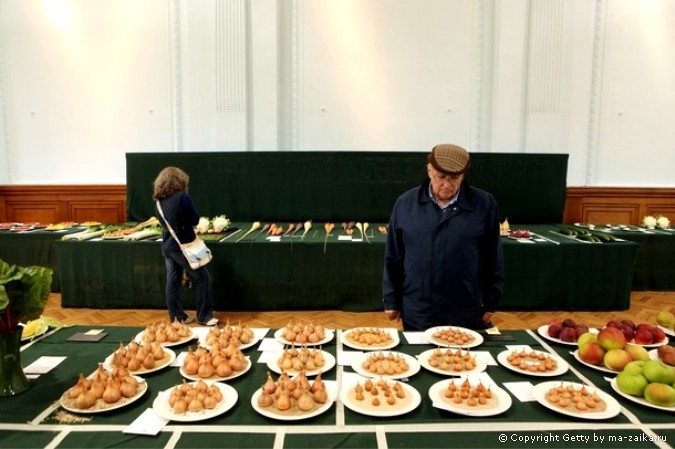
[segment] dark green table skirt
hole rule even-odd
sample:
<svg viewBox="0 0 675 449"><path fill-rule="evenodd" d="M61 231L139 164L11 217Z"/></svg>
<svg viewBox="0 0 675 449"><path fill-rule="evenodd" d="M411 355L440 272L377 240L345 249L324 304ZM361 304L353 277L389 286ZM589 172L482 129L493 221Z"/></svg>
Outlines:
<svg viewBox="0 0 675 449"><path fill-rule="evenodd" d="M299 234L294 237L282 237L280 242L266 241L264 233L236 242L243 231L222 242L215 240L207 242L215 257L208 267L213 277L213 290L217 310L227 311L256 310L311 310L330 309L354 311L381 311L381 285L385 236L377 231L377 224L367 242L340 239L335 230L324 247L325 233L321 224L309 232L303 240ZM529 227L539 235L526 244L503 237L506 277L502 310L620 310L629 308L632 275L638 244L631 242L592 244L572 240L551 231L556 227L539 225ZM165 268L159 242L147 241L133 242L101 240L97 241L56 241L63 306L70 307L111 308L164 308ZM188 308L194 305L194 292L186 288L184 294ZM248 229L251 224L240 224L241 229Z"/></svg>
<svg viewBox="0 0 675 449"><path fill-rule="evenodd" d="M675 244L675 229L663 230L648 230L635 227L631 227L632 230L612 230L604 233L609 234L621 239L635 242L640 245L637 253L632 289L640 291L675 291ZM604 231L594 231L600 233Z"/></svg>
<svg viewBox="0 0 675 449"><path fill-rule="evenodd" d="M12 265L28 266L35 265L51 268L54 272L52 282L52 292L60 292L58 265L56 253L54 245L55 241L60 240L62 236L73 231L38 231L16 232L4 230L0 232L0 259L1 259Z"/></svg>
<svg viewBox="0 0 675 449"><path fill-rule="evenodd" d="M105 327L106 337L98 343L67 341L68 337L89 328L78 326L62 329L22 350L22 360L24 367L42 356L65 356L66 360L50 371L33 380L31 388L17 396L0 398L0 447L212 447L235 448L260 447L298 448L303 447L373 447L419 447L658 447L644 438L666 437L668 444L675 431L671 413L636 405L615 394L611 389L603 373L591 369L572 359L569 353L570 347L550 343L531 331L506 331L502 334L511 340L492 340L487 335L484 343L471 351L486 351L495 359L509 345L526 345L536 350L552 351L569 361L571 370L553 378L532 377L495 365L488 365L486 372L497 385L513 382L537 383L549 380L579 382L612 394L624 408L616 417L599 420L585 420L556 413L534 401L522 401L510 393L512 406L497 416L473 417L455 414L433 407L428 394L429 386L448 378L423 368L406 382L420 393L421 403L416 409L403 415L384 418L355 413L338 401L326 412L308 420L284 421L267 418L256 412L251 405L251 397L265 380L267 365L259 362L258 346L244 350L254 364L246 374L228 382L238 393L237 404L225 414L204 421L168 424L157 436L142 436L121 433L123 429L150 407L159 392L183 382L177 367L168 367L145 376L149 389L142 398L127 406L105 413L81 415L87 420L79 423L67 423L60 420L58 400L64 391L74 384L79 373L90 374L122 342L129 342L142 328ZM412 345L400 334L401 344L392 350L415 356L434 347L428 344ZM342 346L340 331L336 331L335 338L322 348L341 360L343 351L352 351ZM338 365L323 375L323 379L335 381L340 385L344 375L352 371L351 367ZM177 355L195 347L195 340L172 348Z"/></svg>

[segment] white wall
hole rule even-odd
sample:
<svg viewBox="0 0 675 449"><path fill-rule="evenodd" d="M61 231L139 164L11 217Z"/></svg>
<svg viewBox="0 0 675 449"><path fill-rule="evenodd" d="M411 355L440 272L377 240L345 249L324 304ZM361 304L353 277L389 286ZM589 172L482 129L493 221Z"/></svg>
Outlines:
<svg viewBox="0 0 675 449"><path fill-rule="evenodd" d="M674 167L675 123L675 2L669 0L244 0L3 0L0 4L0 184L124 184L126 152L146 151L319 150L429 150L435 143L454 142L478 152L570 153L568 185L675 187Z"/></svg>

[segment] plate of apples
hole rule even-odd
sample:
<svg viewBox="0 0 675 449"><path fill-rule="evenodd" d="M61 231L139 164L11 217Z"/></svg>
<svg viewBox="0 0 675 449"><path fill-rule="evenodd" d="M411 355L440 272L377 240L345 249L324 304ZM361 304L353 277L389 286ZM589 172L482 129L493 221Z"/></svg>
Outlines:
<svg viewBox="0 0 675 449"><path fill-rule="evenodd" d="M550 341L566 345L577 345L577 341L580 336L587 332L597 333L597 329L591 328L585 324L576 322L576 321L570 318L561 319L555 318L549 321L549 323L541 326L537 329L539 335Z"/></svg>
<svg viewBox="0 0 675 449"><path fill-rule="evenodd" d="M616 327L625 335L626 342L647 347L656 347L667 344L669 340L665 332L660 326L656 326L648 323L642 323L636 324L631 320L626 319L622 320L611 320L606 323L605 327Z"/></svg>

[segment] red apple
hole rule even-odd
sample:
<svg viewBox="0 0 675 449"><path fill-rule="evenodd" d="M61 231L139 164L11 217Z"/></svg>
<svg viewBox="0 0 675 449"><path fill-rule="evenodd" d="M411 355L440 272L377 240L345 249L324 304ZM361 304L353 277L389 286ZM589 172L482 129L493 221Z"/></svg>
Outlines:
<svg viewBox="0 0 675 449"><path fill-rule="evenodd" d="M615 327L605 327L600 330L597 337L597 341L604 349L608 351L612 349L621 349L625 346L626 342L625 336L621 330Z"/></svg>
<svg viewBox="0 0 675 449"><path fill-rule="evenodd" d="M576 326L576 322L572 319L568 318L563 321L563 327L572 327Z"/></svg>
<svg viewBox="0 0 675 449"><path fill-rule="evenodd" d="M549 327L554 325L558 325L558 326L562 327L562 320L555 318L550 320L549 319L548 325Z"/></svg>
<svg viewBox="0 0 675 449"><path fill-rule="evenodd" d="M589 341L581 345L578 350L578 354L581 359L590 364L599 366L603 364L604 357L606 352L599 344L593 341Z"/></svg>
<svg viewBox="0 0 675 449"><path fill-rule="evenodd" d="M620 328L621 324L619 321L615 320L611 320L606 323L605 327L609 327Z"/></svg>
<svg viewBox="0 0 675 449"><path fill-rule="evenodd" d="M577 337L575 329L572 327L563 327L561 331L559 336L560 340L567 342L576 342Z"/></svg>
<svg viewBox="0 0 675 449"><path fill-rule="evenodd" d="M589 331L589 329L587 325L583 324L578 324L575 326L576 338L577 339L583 334Z"/></svg>
<svg viewBox="0 0 675 449"><path fill-rule="evenodd" d="M665 332L660 328L655 326L652 329L653 339L653 343L658 343L662 341L663 341L666 336Z"/></svg>
<svg viewBox="0 0 675 449"><path fill-rule="evenodd" d="M624 335L627 342L633 340L634 336L634 332L633 328L627 325L621 323L620 328L620 329Z"/></svg>
<svg viewBox="0 0 675 449"><path fill-rule="evenodd" d="M548 330L548 335L551 337L555 338L559 338L562 328L562 326L557 324L552 324L554 325L549 325Z"/></svg>
<svg viewBox="0 0 675 449"><path fill-rule="evenodd" d="M653 334L650 329L644 328L638 328L634 335L634 343L644 345L653 343Z"/></svg>
<svg viewBox="0 0 675 449"><path fill-rule="evenodd" d="M631 329L635 329L636 325L635 324L632 320L626 319L624 319L619 322L623 325L625 325L631 327Z"/></svg>

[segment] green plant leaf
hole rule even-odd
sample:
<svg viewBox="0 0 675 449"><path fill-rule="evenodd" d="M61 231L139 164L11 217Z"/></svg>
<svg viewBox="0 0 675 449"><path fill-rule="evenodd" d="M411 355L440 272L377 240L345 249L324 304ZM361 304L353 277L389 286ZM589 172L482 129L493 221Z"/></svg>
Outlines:
<svg viewBox="0 0 675 449"><path fill-rule="evenodd" d="M26 322L39 318L42 313L51 292L51 287L53 271L49 268L37 266L22 267L15 265L11 266L4 261L0 259L0 312L0 332L15 330L20 322Z"/></svg>

